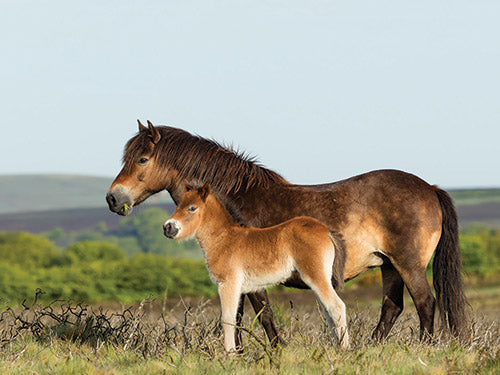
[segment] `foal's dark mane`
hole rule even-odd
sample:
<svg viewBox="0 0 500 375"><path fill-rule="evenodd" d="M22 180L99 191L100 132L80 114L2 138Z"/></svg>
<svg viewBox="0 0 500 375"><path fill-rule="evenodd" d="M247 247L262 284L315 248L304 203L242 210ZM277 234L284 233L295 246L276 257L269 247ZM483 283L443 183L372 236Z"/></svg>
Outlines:
<svg viewBox="0 0 500 375"><path fill-rule="evenodd" d="M241 190L243 191L256 186L267 188L277 184L289 184L286 180L277 173L262 166L253 158L242 152L236 151L229 147L225 147L216 141L193 135L181 129L164 126L156 126L161 135L161 139L155 146L152 155L161 168L169 167L178 171L180 177L192 181L209 182L213 188L222 194L236 193ZM141 156L151 154L149 132L144 131L139 133L127 143L123 158L124 168L131 168Z"/></svg>

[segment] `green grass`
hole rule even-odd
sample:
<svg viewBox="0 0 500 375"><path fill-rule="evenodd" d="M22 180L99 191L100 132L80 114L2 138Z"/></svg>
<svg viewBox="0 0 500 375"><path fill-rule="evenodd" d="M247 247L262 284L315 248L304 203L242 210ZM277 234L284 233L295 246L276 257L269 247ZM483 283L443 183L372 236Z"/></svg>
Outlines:
<svg viewBox="0 0 500 375"><path fill-rule="evenodd" d="M268 360L255 355L245 355L229 358L221 353L208 357L195 353L169 353L165 357L145 358L138 352L107 346L102 347L97 351L86 345L79 345L56 342L46 346L27 340L11 351L1 363L2 373L15 374L40 373L75 374L148 374L165 373L188 374L212 374L216 373L239 374L323 374L327 373L350 374L446 374L454 373L469 374L498 374L500 359L498 355L483 354L488 349L471 350L451 344L448 348L439 350L434 348L414 345L404 346L397 344L389 344L366 347L362 350L348 351L340 351L324 345L301 347L292 344L273 354L275 363L271 364Z"/></svg>
<svg viewBox="0 0 500 375"><path fill-rule="evenodd" d="M329 374L497 374L500 369L500 331L497 312L500 305L499 297L493 297L496 308L487 313L481 310L482 298L491 300L493 288L483 293L476 293L472 301L474 309L470 337L461 343L446 338L438 333L432 344L422 344L418 339L418 321L412 305L408 305L385 343L371 341L371 332L378 317L379 307L363 306L358 308L355 300L347 300L351 343L351 348L343 351L333 343L310 293L295 293L282 296L282 302L274 305L275 317L284 344L276 349L270 347L260 326L252 320L253 314L247 314L244 323L247 332L243 334L244 354L229 357L224 353L218 320L219 310L217 299L197 300L191 309L188 301L170 301L166 303L148 303L128 309L113 309L110 305L101 309L72 305L70 309L53 306L37 307L3 313L0 323L0 335L2 342L0 353L0 374L48 373L55 374L146 374L168 373L183 374ZM293 307L286 301L289 297L295 301Z"/></svg>

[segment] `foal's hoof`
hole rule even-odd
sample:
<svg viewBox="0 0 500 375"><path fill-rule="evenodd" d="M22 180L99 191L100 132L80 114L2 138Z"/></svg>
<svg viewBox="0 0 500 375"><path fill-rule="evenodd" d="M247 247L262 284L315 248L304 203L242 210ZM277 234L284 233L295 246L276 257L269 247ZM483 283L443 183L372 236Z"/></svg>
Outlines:
<svg viewBox="0 0 500 375"><path fill-rule="evenodd" d="M345 350L349 349L350 345L349 340L343 340L340 344L340 345L342 349L347 349Z"/></svg>
<svg viewBox="0 0 500 375"><path fill-rule="evenodd" d="M238 356L242 354L243 352L241 348L233 348L228 350L226 349L225 351L226 357L230 358Z"/></svg>
<svg viewBox="0 0 500 375"><path fill-rule="evenodd" d="M342 348L344 349L348 349L350 344L350 338L348 333L346 329L344 332L340 333L339 343Z"/></svg>

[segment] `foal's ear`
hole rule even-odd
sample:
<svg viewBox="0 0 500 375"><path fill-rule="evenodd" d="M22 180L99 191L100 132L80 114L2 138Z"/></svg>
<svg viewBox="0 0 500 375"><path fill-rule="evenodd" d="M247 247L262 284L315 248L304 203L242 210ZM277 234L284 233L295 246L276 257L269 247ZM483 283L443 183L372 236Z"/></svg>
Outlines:
<svg viewBox="0 0 500 375"><path fill-rule="evenodd" d="M154 144L157 144L161 138L161 136L159 132L149 120L147 120L148 126L149 127L150 135L149 135L151 139Z"/></svg>
<svg viewBox="0 0 500 375"><path fill-rule="evenodd" d="M210 193L211 189L210 190L210 185L209 183L205 183L202 187L198 189L198 192L202 201L205 201L207 197Z"/></svg>
<svg viewBox="0 0 500 375"><path fill-rule="evenodd" d="M149 131L148 130L148 128L143 125L140 121L139 119L137 120L139 128L139 132Z"/></svg>

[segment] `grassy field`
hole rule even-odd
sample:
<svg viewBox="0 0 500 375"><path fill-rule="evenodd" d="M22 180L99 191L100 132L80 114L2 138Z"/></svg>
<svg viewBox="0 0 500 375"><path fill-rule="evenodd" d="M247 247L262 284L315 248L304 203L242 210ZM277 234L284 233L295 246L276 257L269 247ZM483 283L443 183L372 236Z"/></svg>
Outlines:
<svg viewBox="0 0 500 375"><path fill-rule="evenodd" d="M498 374L500 370L500 331L498 317L500 306L500 286L494 285L485 288L470 288L468 292L472 308L471 335L464 343L459 343L438 334L432 344L421 344L418 339L418 322L413 305L409 303L385 343L371 341L370 335L378 317L379 305L374 297L381 291L373 289L350 290L343 295L348 308L351 349L342 350L332 343L311 292L273 293L272 297L276 320L284 343L277 349L271 349L262 330L249 311L244 321L244 354L228 357L223 351L221 331L219 325L219 308L217 299L171 299L161 302L148 302L129 308L113 305L87 307L79 305L47 306L32 306L26 309L6 310L0 320L1 347L0 354L0 373L17 374L70 373L103 374L171 373L188 374L219 373L242 374L321 374L325 373L346 374Z"/></svg>

